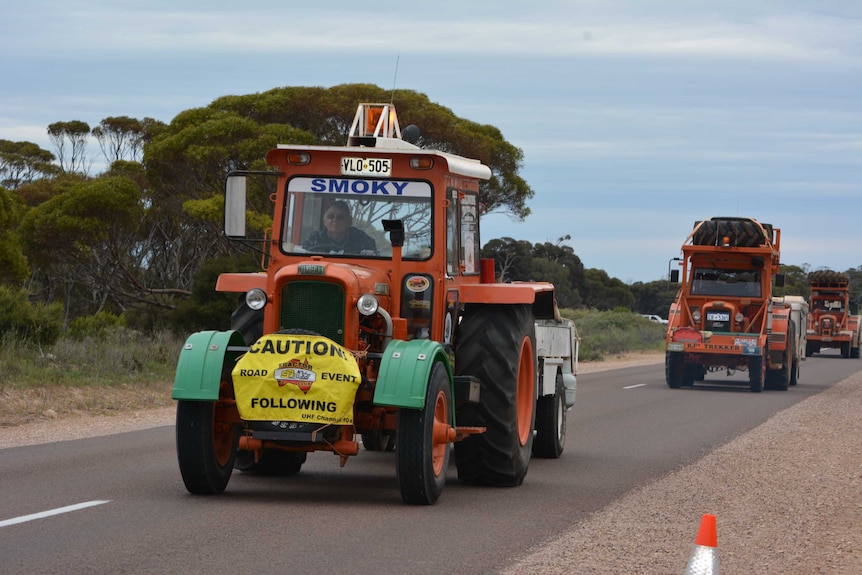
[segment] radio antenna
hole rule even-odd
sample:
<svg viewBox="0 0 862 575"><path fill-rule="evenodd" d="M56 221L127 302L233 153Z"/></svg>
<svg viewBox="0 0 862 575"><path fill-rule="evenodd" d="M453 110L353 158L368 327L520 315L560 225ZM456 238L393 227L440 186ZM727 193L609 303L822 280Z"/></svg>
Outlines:
<svg viewBox="0 0 862 575"><path fill-rule="evenodd" d="M393 87L391 93L390 105L394 103L394 99L395 87L397 78L399 59L400 61L400 55L397 55L396 59L396 63L394 76L393 81Z"/></svg>

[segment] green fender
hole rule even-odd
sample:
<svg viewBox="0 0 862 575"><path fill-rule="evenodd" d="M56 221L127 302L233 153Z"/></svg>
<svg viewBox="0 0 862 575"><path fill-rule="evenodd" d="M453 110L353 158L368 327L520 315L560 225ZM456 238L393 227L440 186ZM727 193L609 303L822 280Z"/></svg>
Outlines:
<svg viewBox="0 0 862 575"><path fill-rule="evenodd" d="M224 366L228 361L232 366L238 358L248 350L242 335L237 331L232 330L222 332L216 331L205 331L194 333L188 337L179 355L172 394L172 399L183 400L217 400Z"/></svg>
<svg viewBox="0 0 862 575"><path fill-rule="evenodd" d="M433 364L438 361L442 362L452 386L452 372L448 356L440 343L425 339L416 339L410 341L394 340L385 349L378 374L374 395L374 404L407 408L419 409L424 407L428 381Z"/></svg>

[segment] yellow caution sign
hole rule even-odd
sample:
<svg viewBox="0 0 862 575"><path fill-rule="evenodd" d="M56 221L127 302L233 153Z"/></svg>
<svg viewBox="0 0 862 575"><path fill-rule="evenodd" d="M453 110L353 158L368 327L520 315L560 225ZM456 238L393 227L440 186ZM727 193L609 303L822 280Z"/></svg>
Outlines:
<svg viewBox="0 0 862 575"><path fill-rule="evenodd" d="M342 346L322 336L289 334L271 334L262 337L241 357L232 371L235 395L240 416L243 420L286 421L313 423L352 424L354 398L361 379L359 367L354 356Z"/></svg>

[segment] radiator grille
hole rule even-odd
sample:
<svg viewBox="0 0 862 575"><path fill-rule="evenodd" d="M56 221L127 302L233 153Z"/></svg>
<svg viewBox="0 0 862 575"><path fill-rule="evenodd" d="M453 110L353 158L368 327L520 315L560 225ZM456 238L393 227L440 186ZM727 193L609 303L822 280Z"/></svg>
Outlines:
<svg viewBox="0 0 862 575"><path fill-rule="evenodd" d="M279 325L280 329L300 329L312 331L343 345L345 296L342 285L317 281L296 281L285 284L282 291Z"/></svg>

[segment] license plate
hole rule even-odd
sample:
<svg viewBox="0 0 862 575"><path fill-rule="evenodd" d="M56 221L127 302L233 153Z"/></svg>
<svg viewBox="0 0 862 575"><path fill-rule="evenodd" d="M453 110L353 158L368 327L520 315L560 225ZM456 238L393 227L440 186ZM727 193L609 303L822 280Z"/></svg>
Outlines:
<svg viewBox="0 0 862 575"><path fill-rule="evenodd" d="M729 321L730 317L729 312L707 312L707 321L713 321L724 322Z"/></svg>
<svg viewBox="0 0 862 575"><path fill-rule="evenodd" d="M391 175L392 160L388 158L371 158L349 157L341 157L341 175L364 176L385 176L387 177Z"/></svg>

